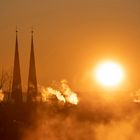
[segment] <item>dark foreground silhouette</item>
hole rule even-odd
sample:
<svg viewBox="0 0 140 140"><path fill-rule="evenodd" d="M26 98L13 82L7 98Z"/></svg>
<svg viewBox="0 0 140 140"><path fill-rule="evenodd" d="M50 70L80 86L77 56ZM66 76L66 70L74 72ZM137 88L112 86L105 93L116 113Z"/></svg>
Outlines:
<svg viewBox="0 0 140 140"><path fill-rule="evenodd" d="M102 102L95 101L90 104L89 102L82 102L75 106L76 105L64 104L66 105L60 104L61 105L55 104L38 103L22 104L16 104L0 103L0 140L33 140L31 139L40 140L84 140L88 139L97 140L101 140L103 135L105 140L111 140L111 138L115 140L116 134L121 138L125 140L132 138L136 140L140 138L139 132L136 131L140 129L140 114L139 112L140 108L139 104L129 103L123 102L123 104L118 102L113 103L109 104L102 104ZM115 134L114 138L111 137ZM137 136L136 138L133 136Z"/></svg>

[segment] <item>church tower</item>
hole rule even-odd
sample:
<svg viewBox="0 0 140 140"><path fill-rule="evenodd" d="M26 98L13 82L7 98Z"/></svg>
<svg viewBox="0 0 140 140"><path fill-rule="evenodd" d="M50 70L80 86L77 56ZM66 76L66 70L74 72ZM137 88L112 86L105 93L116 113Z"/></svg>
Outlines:
<svg viewBox="0 0 140 140"><path fill-rule="evenodd" d="M27 102L37 101L36 100L36 98L38 94L37 85L36 71L35 62L34 47L34 42L33 37L34 33L32 29L31 34L31 46L30 57L29 72L28 83L27 98Z"/></svg>
<svg viewBox="0 0 140 140"><path fill-rule="evenodd" d="M22 103L22 88L21 81L20 66L19 58L18 43L18 32L16 29L16 36L15 49L14 64L13 74L12 89L11 96L12 102L17 103Z"/></svg>

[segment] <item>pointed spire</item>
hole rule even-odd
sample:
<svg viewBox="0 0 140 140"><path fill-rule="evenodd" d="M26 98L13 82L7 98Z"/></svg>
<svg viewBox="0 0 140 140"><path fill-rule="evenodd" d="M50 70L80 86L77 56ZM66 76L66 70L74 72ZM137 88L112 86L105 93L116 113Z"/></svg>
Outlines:
<svg viewBox="0 0 140 140"><path fill-rule="evenodd" d="M30 60L29 70L28 85L27 98L27 102L28 102L36 101L37 93L38 95L37 84L36 71L35 62L34 47L34 42L33 38L34 32L32 28L31 33L31 45Z"/></svg>
<svg viewBox="0 0 140 140"><path fill-rule="evenodd" d="M14 63L13 76L12 89L11 98L14 103L21 103L22 101L22 90L21 81L20 66L19 58L18 43L18 31L16 27L16 37L15 50Z"/></svg>

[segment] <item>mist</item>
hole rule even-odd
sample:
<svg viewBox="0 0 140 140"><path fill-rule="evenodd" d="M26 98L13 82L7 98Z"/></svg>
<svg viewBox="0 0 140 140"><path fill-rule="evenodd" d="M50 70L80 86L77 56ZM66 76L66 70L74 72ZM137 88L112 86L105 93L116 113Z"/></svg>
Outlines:
<svg viewBox="0 0 140 140"><path fill-rule="evenodd" d="M119 101L117 98L112 101L108 102L103 101L103 97L102 99L98 97L92 98L85 98L81 95L79 104L76 106L71 106L67 105L63 106L43 107L38 107L36 113L32 117L32 124L29 128L25 127L21 129L22 136L22 140L32 140L30 139L45 140L85 140L89 139L94 140L119 140L139 140L140 138L139 130L140 126L139 119L140 121L139 104L135 104L131 102L126 102L126 99ZM83 95L88 95L88 92Z"/></svg>

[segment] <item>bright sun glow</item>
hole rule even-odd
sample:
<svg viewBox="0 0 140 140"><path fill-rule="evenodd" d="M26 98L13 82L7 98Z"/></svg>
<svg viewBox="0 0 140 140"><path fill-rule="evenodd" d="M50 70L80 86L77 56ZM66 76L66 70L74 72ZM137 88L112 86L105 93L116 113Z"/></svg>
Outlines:
<svg viewBox="0 0 140 140"><path fill-rule="evenodd" d="M122 81L124 77L123 69L122 69L120 65L119 65L114 62L105 62L103 63L102 63L98 65L96 70L95 73L96 79L98 83L105 87L111 87L118 86Z"/></svg>

